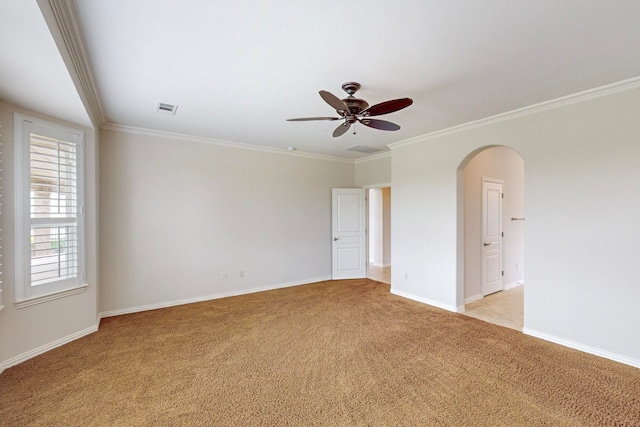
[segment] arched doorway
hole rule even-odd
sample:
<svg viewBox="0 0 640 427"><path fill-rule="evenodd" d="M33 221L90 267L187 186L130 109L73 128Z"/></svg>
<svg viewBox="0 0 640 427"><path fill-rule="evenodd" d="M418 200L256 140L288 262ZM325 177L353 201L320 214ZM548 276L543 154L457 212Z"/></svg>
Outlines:
<svg viewBox="0 0 640 427"><path fill-rule="evenodd" d="M524 159L510 147L492 146L478 149L465 158L458 170L458 228L462 236L458 241L458 262L459 282L458 291L462 292L465 314L521 331L523 323L524 271Z"/></svg>

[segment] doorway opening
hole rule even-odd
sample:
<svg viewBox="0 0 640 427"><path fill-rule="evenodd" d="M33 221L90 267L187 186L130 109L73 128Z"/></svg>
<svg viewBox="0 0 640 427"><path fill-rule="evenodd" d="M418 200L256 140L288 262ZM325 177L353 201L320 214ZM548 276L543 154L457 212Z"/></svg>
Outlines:
<svg viewBox="0 0 640 427"><path fill-rule="evenodd" d="M367 278L391 285L391 187L384 187L382 188L371 188L367 190L368 210L368 271Z"/></svg>
<svg viewBox="0 0 640 427"><path fill-rule="evenodd" d="M462 202L458 206L459 228L463 237L458 243L458 263L462 279L458 289L463 291L464 314L497 324L519 330L523 329L524 309L524 218L524 159L513 149L501 146L481 148L470 155L460 164L459 173L458 193Z"/></svg>

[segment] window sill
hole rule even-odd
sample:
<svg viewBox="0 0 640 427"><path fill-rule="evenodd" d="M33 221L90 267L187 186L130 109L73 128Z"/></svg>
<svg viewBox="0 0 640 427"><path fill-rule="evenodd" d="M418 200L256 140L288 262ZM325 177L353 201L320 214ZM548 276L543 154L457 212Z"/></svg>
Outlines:
<svg viewBox="0 0 640 427"><path fill-rule="evenodd" d="M21 300L15 302L16 309L21 309L27 307L43 303L62 298L72 295L84 292L87 288L89 284L85 284L80 286L60 291L53 293Z"/></svg>

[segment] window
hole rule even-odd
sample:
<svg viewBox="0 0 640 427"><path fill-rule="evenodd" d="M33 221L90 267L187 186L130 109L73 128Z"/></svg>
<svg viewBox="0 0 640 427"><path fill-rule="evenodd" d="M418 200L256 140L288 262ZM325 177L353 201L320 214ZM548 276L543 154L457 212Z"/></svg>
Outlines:
<svg viewBox="0 0 640 427"><path fill-rule="evenodd" d="M16 299L18 304L45 296L44 300L77 292L84 289L83 220L83 132L17 114L15 122L16 146Z"/></svg>

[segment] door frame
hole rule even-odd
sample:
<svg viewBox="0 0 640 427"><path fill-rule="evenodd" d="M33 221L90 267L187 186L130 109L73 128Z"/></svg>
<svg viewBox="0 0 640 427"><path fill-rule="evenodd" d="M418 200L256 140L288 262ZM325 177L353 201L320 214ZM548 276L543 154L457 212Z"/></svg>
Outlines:
<svg viewBox="0 0 640 427"><path fill-rule="evenodd" d="M499 291L504 290L504 268L503 264L504 260L504 249L503 245L504 229L504 218L503 214L504 206L504 189L505 181L501 179L482 176L481 187L481 194L482 206L481 211L482 221L481 234L482 232L481 241L484 246L486 226L485 217L486 212L485 183L499 184L501 189L500 206L500 228L499 233L501 234L500 239L500 268L501 272L500 281L500 289L494 291L488 292L486 288L485 252L485 248L481 248L482 253L481 256L481 293L483 297Z"/></svg>
<svg viewBox="0 0 640 427"><path fill-rule="evenodd" d="M336 280L360 278L366 278L368 273L367 228L367 214L366 210L367 206L367 190L361 187L334 187L332 190L332 197L331 210L332 214L331 227L331 245L332 249L331 258L332 273L331 274L332 280ZM339 220L338 200L341 192L346 195L359 195L358 206L359 214L357 230L339 230L340 221ZM341 250L358 250L359 257L357 263L357 269L340 269Z"/></svg>
<svg viewBox="0 0 640 427"><path fill-rule="evenodd" d="M370 268L369 258L370 232L369 215L370 209L369 190L372 189L392 188L392 183L381 183L383 184L366 185L361 188L365 188L365 213L366 235L366 260L367 264L366 277L369 278ZM392 209L393 197L390 202L390 209ZM391 251L391 256L393 259L393 251ZM394 263L391 261L391 265Z"/></svg>

